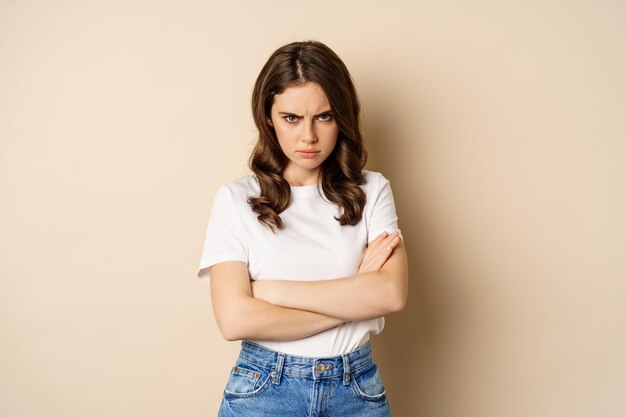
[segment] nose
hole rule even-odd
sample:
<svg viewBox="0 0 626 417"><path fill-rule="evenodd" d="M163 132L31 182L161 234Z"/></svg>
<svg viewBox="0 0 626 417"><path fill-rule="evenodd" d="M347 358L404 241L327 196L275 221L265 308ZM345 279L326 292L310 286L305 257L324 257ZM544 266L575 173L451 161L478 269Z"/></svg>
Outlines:
<svg viewBox="0 0 626 417"><path fill-rule="evenodd" d="M306 123L302 124L304 125L303 130L301 137L302 142L307 143L314 143L317 141L317 137L314 126L314 122L311 120Z"/></svg>

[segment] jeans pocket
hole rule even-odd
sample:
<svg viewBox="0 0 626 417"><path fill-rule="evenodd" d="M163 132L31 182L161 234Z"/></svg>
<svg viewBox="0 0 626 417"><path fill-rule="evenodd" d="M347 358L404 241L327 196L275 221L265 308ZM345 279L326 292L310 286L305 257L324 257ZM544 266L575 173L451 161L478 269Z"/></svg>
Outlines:
<svg viewBox="0 0 626 417"><path fill-rule="evenodd" d="M242 398L256 396L267 387L270 377L270 371L260 366L248 363L239 360L231 370L229 378L224 391L224 397Z"/></svg>
<svg viewBox="0 0 626 417"><path fill-rule="evenodd" d="M386 391L377 366L374 363L372 366L354 373L351 383L352 389L357 396L367 401L378 401L386 398Z"/></svg>

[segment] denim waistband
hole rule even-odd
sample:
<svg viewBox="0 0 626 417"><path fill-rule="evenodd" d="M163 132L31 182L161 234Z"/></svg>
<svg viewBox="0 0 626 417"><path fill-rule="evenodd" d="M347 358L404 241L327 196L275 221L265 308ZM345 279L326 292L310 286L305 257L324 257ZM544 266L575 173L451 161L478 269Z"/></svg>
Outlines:
<svg viewBox="0 0 626 417"><path fill-rule="evenodd" d="M349 384L352 373L372 363L373 361L371 346L369 341L362 346L351 352L342 355L326 357L307 357L287 354L264 347L253 342L243 340L239 358L272 371L271 376L274 383L278 385L283 374L288 376L315 379L324 379L342 377L345 385Z"/></svg>

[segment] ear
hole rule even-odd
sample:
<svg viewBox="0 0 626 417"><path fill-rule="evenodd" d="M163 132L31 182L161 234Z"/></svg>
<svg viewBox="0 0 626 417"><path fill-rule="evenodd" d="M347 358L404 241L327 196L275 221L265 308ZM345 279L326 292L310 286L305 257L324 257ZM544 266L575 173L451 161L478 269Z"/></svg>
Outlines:
<svg viewBox="0 0 626 417"><path fill-rule="evenodd" d="M272 127L274 127L272 120L269 118L266 119L268 124Z"/></svg>

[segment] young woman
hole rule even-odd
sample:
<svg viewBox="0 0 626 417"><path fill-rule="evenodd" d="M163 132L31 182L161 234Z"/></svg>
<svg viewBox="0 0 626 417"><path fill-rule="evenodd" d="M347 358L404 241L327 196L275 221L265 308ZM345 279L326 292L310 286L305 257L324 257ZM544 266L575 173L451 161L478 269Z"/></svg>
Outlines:
<svg viewBox="0 0 626 417"><path fill-rule="evenodd" d="M382 174L363 169L367 158L359 123L360 106L349 72L338 56L323 43L311 41L287 44L273 53L259 74L252 95L252 110L259 137L248 163L253 173L222 185L215 195L198 276L211 283L212 304L219 329L226 340L242 340L240 355L231 371L218 416L390 416L386 392L371 352L369 336L383 331L384 315L403 309L407 295L408 275L406 254L398 227L394 202L389 182Z"/></svg>

